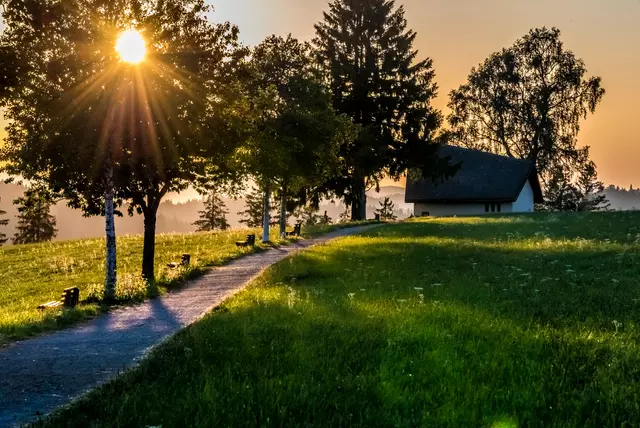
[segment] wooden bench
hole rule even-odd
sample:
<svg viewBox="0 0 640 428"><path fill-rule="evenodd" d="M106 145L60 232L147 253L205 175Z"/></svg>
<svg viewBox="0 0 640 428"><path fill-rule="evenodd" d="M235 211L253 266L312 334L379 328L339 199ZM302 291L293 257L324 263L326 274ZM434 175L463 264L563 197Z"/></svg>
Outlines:
<svg viewBox="0 0 640 428"><path fill-rule="evenodd" d="M286 232L286 236L298 236L298 238L301 234L301 229L302 225L303 224L299 223L294 226L294 229L295 230Z"/></svg>
<svg viewBox="0 0 640 428"><path fill-rule="evenodd" d="M45 303L37 307L43 310L48 309L57 308L62 306L66 308L74 308L78 305L79 301L80 291L78 287L66 288L63 292L61 301L54 301Z"/></svg>
<svg viewBox="0 0 640 428"><path fill-rule="evenodd" d="M184 254L183 253L182 258L180 263L171 263L167 264L167 267L171 269L176 269L179 267L187 267L190 265L191 255L189 254Z"/></svg>
<svg viewBox="0 0 640 428"><path fill-rule="evenodd" d="M236 246L239 247L254 247L255 245L256 235L254 234L250 234L249 236L248 234L246 241L242 241L236 242Z"/></svg>

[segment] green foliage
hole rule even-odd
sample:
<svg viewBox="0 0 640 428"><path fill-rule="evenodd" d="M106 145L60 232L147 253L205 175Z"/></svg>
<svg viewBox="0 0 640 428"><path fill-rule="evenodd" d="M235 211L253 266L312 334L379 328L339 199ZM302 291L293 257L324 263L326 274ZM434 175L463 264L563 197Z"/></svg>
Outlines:
<svg viewBox="0 0 640 428"><path fill-rule="evenodd" d="M312 59L309 45L298 41L290 36L286 38L271 36L253 49L250 66L251 74L247 88L254 107L254 120L248 147L246 163L250 172L264 188L268 186L278 194L280 199L289 202L291 195L305 195L337 173L339 162L339 147L352 139L356 130L348 118L337 115L332 108L330 95Z"/></svg>
<svg viewBox="0 0 640 428"><path fill-rule="evenodd" d="M0 226L4 226L8 225L9 221L9 219L3 218L1 217L7 215L6 211L2 210L0 210ZM6 234L0 231L0 247L8 241Z"/></svg>
<svg viewBox="0 0 640 428"><path fill-rule="evenodd" d="M201 218L194 223L198 232L221 230L228 230L230 227L226 219L228 213L224 202L216 190L211 190L205 200L205 209L199 212Z"/></svg>
<svg viewBox="0 0 640 428"><path fill-rule="evenodd" d="M442 121L441 114L430 105L437 94L437 86L434 81L435 76L432 59L417 60L418 53L413 46L417 33L408 29L403 5L396 8L394 0L333 0L321 23L316 24L316 36L314 43L318 60L328 76L335 109L351 118L362 129L359 136L342 144L341 155L344 159L339 173L325 183L324 189L343 198L352 209L352 220L364 219L366 215L366 187L379 181L387 171L395 177L412 167L419 167L426 176L438 176L449 169L435 157L437 145L429 144L439 140L437 133Z"/></svg>
<svg viewBox="0 0 640 428"><path fill-rule="evenodd" d="M396 220L397 216L393 213L395 208L393 201L388 197L385 197L383 201L380 202L380 208L376 209L376 213L380 215L380 220Z"/></svg>
<svg viewBox="0 0 640 428"><path fill-rule="evenodd" d="M576 174L572 174L572 172L565 169L556 169L553 173L548 183L545 195L545 200L544 209L551 211L603 211L609 209L610 204L605 193L605 188L603 183L598 180L595 164L586 158L580 165ZM576 178L573 177L577 174Z"/></svg>
<svg viewBox="0 0 640 428"><path fill-rule="evenodd" d="M300 253L272 267L244 291L217 308L213 313L155 350L139 368L102 387L55 416L48 426L265 426L425 426L446 427L511 426L610 427L640 425L636 398L640 390L640 314L637 309L637 273L640 268L640 215L636 213L586 213L423 220L391 225Z"/></svg>
<svg viewBox="0 0 640 428"><path fill-rule="evenodd" d="M296 211L295 215L303 225L307 227L312 226L323 224L323 216L318 215L317 210L314 206L310 205L306 205L301 207Z"/></svg>
<svg viewBox="0 0 640 428"><path fill-rule="evenodd" d="M264 192L257 187L252 187L252 190L245 196L246 210L236 213L241 216L240 223L244 224L248 227L253 228L258 228L263 226L264 200ZM271 226L278 224L277 215L277 211L274 207L275 204L271 203L270 205L272 209L270 219L271 217Z"/></svg>
<svg viewBox="0 0 640 428"><path fill-rule="evenodd" d="M5 172L43 183L89 214L101 214L106 187L105 172L113 166L116 203L130 202L130 210L144 213L148 230L145 263L148 276L153 278L153 244L156 213L161 200L168 192L184 190L189 183L224 174L230 157L241 139L239 121L244 105L237 94L237 64L247 53L238 46L236 28L228 24L213 24L206 16L212 9L201 0L114 0L79 0L70 7L63 2L30 0L23 2L6 2L3 16L6 26L0 39L2 62L11 62L16 73L6 80L12 85L4 91L0 102L9 120L7 143L0 150L0 158ZM119 32L134 27L143 33L148 51L146 59L137 66L120 61L114 48Z"/></svg>
<svg viewBox="0 0 640 428"><path fill-rule="evenodd" d="M453 139L457 144L519 158L533 160L545 183L567 167L573 172L580 169L588 157L588 148L578 149L576 145L582 121L589 113L593 113L605 94L600 77L588 77L585 63L566 48L560 39L561 34L558 29L541 28L532 30L512 46L492 55L477 68L472 69L467 82L458 89L451 92L449 106L452 112L449 118Z"/></svg>
<svg viewBox="0 0 640 428"><path fill-rule="evenodd" d="M32 188L27 190L23 196L15 200L13 203L19 205L18 210L17 223L17 231L13 239L13 244L31 244L51 241L57 234L55 217L50 214L50 208L53 203L49 193L36 188Z"/></svg>

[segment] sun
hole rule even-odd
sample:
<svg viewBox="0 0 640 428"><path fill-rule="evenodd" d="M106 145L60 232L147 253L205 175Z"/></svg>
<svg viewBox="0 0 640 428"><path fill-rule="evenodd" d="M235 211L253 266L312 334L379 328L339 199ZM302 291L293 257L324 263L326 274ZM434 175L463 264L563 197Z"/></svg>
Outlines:
<svg viewBox="0 0 640 428"><path fill-rule="evenodd" d="M122 61L134 64L140 63L144 59L146 52L146 46L145 41L140 32L130 29L122 33L117 40L115 48L120 56Z"/></svg>

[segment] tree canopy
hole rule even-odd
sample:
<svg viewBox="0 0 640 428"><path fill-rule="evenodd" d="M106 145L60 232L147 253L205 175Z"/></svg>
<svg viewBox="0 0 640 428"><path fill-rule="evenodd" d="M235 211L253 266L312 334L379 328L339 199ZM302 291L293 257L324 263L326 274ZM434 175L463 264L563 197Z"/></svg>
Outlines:
<svg viewBox="0 0 640 428"><path fill-rule="evenodd" d="M325 189L343 198L352 209L352 220L363 220L366 216L366 187L376 185L386 172L396 176L413 167L419 167L427 175L436 177L447 171L445 163L438 162L436 156L437 146L431 143L438 141L438 133L442 120L441 114L430 105L437 93L432 59L418 59L418 53L413 46L417 33L407 28L404 6L396 7L395 2L387 0L333 0L321 23L315 24L316 36L314 43L319 63L327 73L336 111L345 114L362 127L358 137L341 145L341 152L344 162L339 173L326 182Z"/></svg>
<svg viewBox="0 0 640 428"><path fill-rule="evenodd" d="M227 158L232 155L239 140L240 126L235 126L243 106L234 91L237 78L236 66L246 53L237 44L237 29L229 24L213 24L205 17L212 9L202 0L80 0L74 3L29 0L8 3L4 16L7 26L0 39L2 61L17 71L6 79L1 106L5 108L10 121L7 143L0 153L6 173L45 183L65 197L72 206L81 208L88 214L101 214L106 184L106 169L112 168L116 203L130 202L130 209L145 215L145 242L143 272L147 278L154 279L153 267L156 213L162 198L169 192L185 189L187 185L225 172ZM119 60L114 47L118 34L132 27L140 32L146 41L147 58L137 66Z"/></svg>
<svg viewBox="0 0 640 428"><path fill-rule="evenodd" d="M585 63L563 45L559 29L540 28L532 30L512 46L490 56L478 68L473 68L466 83L451 92L449 106L452 112L448 119L455 144L534 161L544 183L561 168L576 171L584 166L585 151L576 147L582 120L595 111L605 93L599 77L588 77Z"/></svg>
<svg viewBox="0 0 640 428"><path fill-rule="evenodd" d="M355 129L349 118L336 114L332 106L330 94L314 64L309 45L301 42L290 36L286 38L271 36L253 49L250 65L251 75L248 85L248 91L255 113L251 135L246 151L248 170L264 189L274 188L281 199L281 227L283 234L286 223L286 209L288 197L319 186L338 172L340 146L354 137Z"/></svg>

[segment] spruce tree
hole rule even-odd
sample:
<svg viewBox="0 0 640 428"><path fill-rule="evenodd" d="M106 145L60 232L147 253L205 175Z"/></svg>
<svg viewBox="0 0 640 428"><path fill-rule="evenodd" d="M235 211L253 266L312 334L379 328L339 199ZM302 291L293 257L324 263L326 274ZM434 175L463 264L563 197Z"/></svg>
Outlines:
<svg viewBox="0 0 640 428"><path fill-rule="evenodd" d="M431 143L440 141L438 130L442 122L441 113L432 107L431 103L438 93L431 59L419 59L413 45L417 34L408 28L403 5L396 8L394 0L333 0L321 23L316 24L315 46L319 63L326 72L333 96L334 108L352 119L361 129L358 138L342 145L341 152L344 160L340 173L325 183L324 191L340 196L352 209L352 220L366 219L366 189L376 185L386 172L397 177L408 168L422 169L422 174L435 178L449 173L448 163L437 159L437 145Z"/></svg>
<svg viewBox="0 0 640 428"><path fill-rule="evenodd" d="M6 211L2 210L0 210L0 226L4 226L8 225L9 221L9 219L3 218L1 217L7 215ZM1 246L7 242L8 238L7 238L5 233L0 232L0 246Z"/></svg>
<svg viewBox="0 0 640 428"><path fill-rule="evenodd" d="M224 202L216 190L210 192L210 193L205 200L205 207L203 211L199 211L200 217L201 218L192 224L197 227L197 232L202 232L218 230L226 230L230 228L226 215L229 213Z"/></svg>
<svg viewBox="0 0 640 428"><path fill-rule="evenodd" d="M14 204L19 205L17 218L18 222L17 227L17 231L13 239L13 244L30 244L51 241L57 234L55 217L50 214L50 208L53 202L47 193L36 189L28 189L22 197L15 200Z"/></svg>
<svg viewBox="0 0 640 428"><path fill-rule="evenodd" d="M264 200L264 192L257 187L253 187L250 193L247 194L245 200L246 206L245 210L237 213L241 218L240 222L250 228L257 228L263 226ZM270 223L272 226L278 224L277 210L272 209L271 221ZM272 208L275 204L271 204Z"/></svg>
<svg viewBox="0 0 640 428"><path fill-rule="evenodd" d="M380 204L380 208L376 209L376 214L377 212L382 220L396 220L397 216L393 213L395 208L394 204L389 197L385 197L383 201Z"/></svg>

